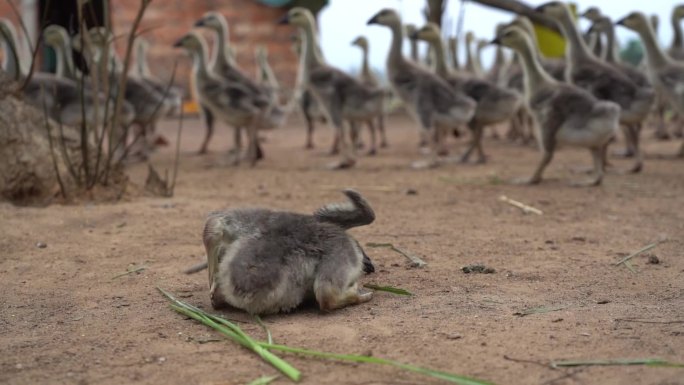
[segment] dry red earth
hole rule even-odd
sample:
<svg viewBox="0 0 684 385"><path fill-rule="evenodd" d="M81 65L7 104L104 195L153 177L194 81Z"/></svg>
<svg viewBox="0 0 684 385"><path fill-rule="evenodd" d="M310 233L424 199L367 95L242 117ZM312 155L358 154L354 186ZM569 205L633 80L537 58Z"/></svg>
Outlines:
<svg viewBox="0 0 684 385"><path fill-rule="evenodd" d="M540 155L532 148L489 139L485 143L491 161L486 165L449 165L436 170L412 171L406 165L416 157L417 131L407 119L394 117L388 123L391 147L374 158L364 157L354 170L334 172L323 169L331 137L329 127L318 129L316 151L303 151L303 125L297 122L267 135L266 160L255 168L219 166L231 140L227 129L221 128L209 156L195 156L203 131L198 121L188 121L184 134L180 173L174 198L145 197L137 187L121 202L106 204L52 205L46 208L22 208L0 203L0 350L0 384L245 384L262 375L276 374L275 370L249 352L221 338L219 334L173 312L154 287L161 286L190 303L209 309L206 272L186 276L182 270L202 260L204 253L200 235L206 213L219 208L259 206L310 213L325 203L344 199L338 190L354 186L368 198L378 215L375 224L352 231L361 242L390 243L422 257L429 265L422 269L408 268L404 257L386 248L366 248L378 270L362 282L402 287L416 294L409 298L378 292L370 303L322 315L313 307L264 319L277 343L341 353L366 353L506 384L684 384L684 369L637 366L550 368L549 361L569 359L659 358L684 363L684 160L658 158L657 154L674 154L679 142L656 142L649 131L645 132L646 170L638 175L609 174L600 188L573 188L568 182L585 177L571 172L572 167L590 165L588 151L562 148L548 169L545 183L530 188L499 182L530 174ZM437 384L443 382L385 367L355 365L283 355L303 373L303 384ZM614 263L627 254L656 241L662 242L647 254L658 257L660 264L647 263L649 255L633 258L636 274ZM502 194L543 210L543 216L527 215L498 199ZM171 168L174 154L170 146L155 154L152 161L159 169ZM243 312L225 311L225 316L248 321L243 328L261 339L264 333ZM463 274L461 266L479 262L496 269L495 274ZM131 166L130 177L139 187L145 182L146 165ZM537 306L553 311L521 317L513 314ZM147 265L145 271L111 279L129 267ZM175 122L162 127L167 137L174 138ZM627 168L628 160L612 159L618 168ZM406 195L406 189L416 189L417 195ZM281 377L276 384L289 383Z"/></svg>

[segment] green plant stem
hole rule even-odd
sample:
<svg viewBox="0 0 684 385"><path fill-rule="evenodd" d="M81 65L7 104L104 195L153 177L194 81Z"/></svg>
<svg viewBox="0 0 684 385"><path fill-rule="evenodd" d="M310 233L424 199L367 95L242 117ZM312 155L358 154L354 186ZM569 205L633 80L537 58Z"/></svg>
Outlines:
<svg viewBox="0 0 684 385"><path fill-rule="evenodd" d="M334 359L353 362L364 363L369 363L392 366L410 371L427 375L455 383L465 385L481 385L490 384L492 383L467 377L408 364L404 364L396 361L381 358L366 356L341 354L315 351L301 348L291 347L283 345L259 342L259 345L265 348L286 352L312 356L323 358Z"/></svg>

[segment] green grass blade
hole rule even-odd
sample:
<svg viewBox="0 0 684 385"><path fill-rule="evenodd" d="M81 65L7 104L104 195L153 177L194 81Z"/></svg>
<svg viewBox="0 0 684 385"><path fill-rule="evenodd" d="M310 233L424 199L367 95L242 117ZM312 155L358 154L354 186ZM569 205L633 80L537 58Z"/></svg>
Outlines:
<svg viewBox="0 0 684 385"><path fill-rule="evenodd" d="M455 374L430 369L408 364L405 364L395 361L376 357L357 355L342 354L323 352L274 344L270 344L259 342L260 346L269 349L323 358L333 359L361 363L368 363L391 366L445 380L454 383L462 385L492 385L492 383L487 381L472 378Z"/></svg>
<svg viewBox="0 0 684 385"><path fill-rule="evenodd" d="M209 314L200 309L176 299L174 296L160 288L157 289L172 302L171 307L176 311L213 328L231 339L242 346L251 350L284 374L289 378L296 382L301 378L301 372L282 359L263 347L256 341L243 332L238 326L223 318Z"/></svg>
<svg viewBox="0 0 684 385"><path fill-rule="evenodd" d="M271 333L267 326L263 323L262 319L257 315L253 315L256 322L265 332L267 336L267 340L269 344L273 344L272 334Z"/></svg>
<svg viewBox="0 0 684 385"><path fill-rule="evenodd" d="M111 280L112 280L131 274L137 273L147 269L147 268L148 267L143 265L133 269L127 270L127 271L116 275L111 278Z"/></svg>
<svg viewBox="0 0 684 385"><path fill-rule="evenodd" d="M405 289L397 288L389 286L382 286L371 284L364 284L363 287L378 291L382 291L405 296L412 296L413 294Z"/></svg>
<svg viewBox="0 0 684 385"><path fill-rule="evenodd" d="M540 314L558 311L564 309L568 307L567 305L563 305L559 306L548 307L544 306L532 308L525 309L519 312L513 313L513 314L521 317L534 314Z"/></svg>
<svg viewBox="0 0 684 385"><path fill-rule="evenodd" d="M658 245L658 243L657 242L648 245L637 251L623 258L619 261L615 263L615 266L619 266L619 265L628 261L634 257L644 252L648 251L652 249Z"/></svg>
<svg viewBox="0 0 684 385"><path fill-rule="evenodd" d="M684 367L684 364L670 362L657 358L647 358L645 359L620 359L598 360L578 360L556 361L551 363L551 367L564 367L587 366L619 366L642 365L648 366L671 367Z"/></svg>
<svg viewBox="0 0 684 385"><path fill-rule="evenodd" d="M263 376L250 382L246 385L267 385L279 377L280 376Z"/></svg>
<svg viewBox="0 0 684 385"><path fill-rule="evenodd" d="M169 293L159 288L157 289L172 302L171 307L176 311L215 329L246 348L250 349L291 379L296 382L300 379L301 373L279 357L270 352L268 349L316 357L362 363L367 363L390 366L441 379L453 383L463 385L493 385L490 382L446 372L421 367L381 358L368 356L342 354L323 352L256 341L246 334L235 324L219 316L209 314L200 309L179 300Z"/></svg>

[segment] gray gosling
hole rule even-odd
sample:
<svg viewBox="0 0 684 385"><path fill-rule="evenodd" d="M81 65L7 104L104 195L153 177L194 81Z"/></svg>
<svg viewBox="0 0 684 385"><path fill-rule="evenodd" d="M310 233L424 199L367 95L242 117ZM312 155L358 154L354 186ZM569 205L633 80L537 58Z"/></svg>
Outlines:
<svg viewBox="0 0 684 385"><path fill-rule="evenodd" d="M601 183L604 171L604 161L603 152L606 145L618 129L620 107L614 102L599 100L587 91L573 85L559 82L551 77L542 67L530 37L520 28L511 25L500 31L492 43L504 45L517 51L521 59L525 77L527 101L532 112L535 122L536 137L543 154L542 159L531 178L518 181L518 183L535 184L541 182L543 171L550 162L558 144L566 144L585 147L591 151L594 164L595 177L586 183L576 183L576 185L593 186Z"/></svg>
<svg viewBox="0 0 684 385"><path fill-rule="evenodd" d="M211 213L205 225L203 239L207 255L211 304L216 309L229 305L246 311L251 314L270 314L290 311L309 299L315 299L322 311L329 311L369 301L373 297L371 292L359 292L358 280L362 272L373 272L374 267L356 240L346 233L347 229L372 223L376 217L372 208L358 192L351 190L344 190L349 202L328 204L311 215L255 208L251 209L238 209Z"/></svg>

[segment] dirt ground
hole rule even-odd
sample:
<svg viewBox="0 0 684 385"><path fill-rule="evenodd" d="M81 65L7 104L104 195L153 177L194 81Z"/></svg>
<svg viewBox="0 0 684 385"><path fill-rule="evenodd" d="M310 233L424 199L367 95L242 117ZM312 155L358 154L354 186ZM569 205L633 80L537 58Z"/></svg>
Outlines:
<svg viewBox="0 0 684 385"><path fill-rule="evenodd" d="M326 203L343 200L340 189L353 186L363 193L374 207L378 219L370 226L352 230L361 243L389 243L422 257L429 265L423 269L408 268L404 257L388 249L366 247L378 270L361 281L404 288L415 294L412 298L377 292L371 302L323 315L314 306L264 319L278 343L333 352L367 354L480 378L499 384L684 384L684 369L636 366L549 368L549 361L656 357L675 362L684 361L684 161L655 156L676 153L678 141L658 142L645 132L646 170L637 176L610 172L599 188L571 188L570 181L587 177L571 171L574 167L591 165L587 150L561 149L548 169L545 183L532 187L501 183L512 178L529 175L540 156L535 149L488 138L484 146L491 160L487 165L449 165L435 170L413 171L406 166L417 157L415 125L402 117L392 117L387 125L392 146L373 158L363 157L357 168L347 171L325 171L332 130L322 126L316 134L316 150L303 151L304 125L294 120L286 128L266 134L266 160L255 168L219 166L232 138L227 128L221 126L208 156L194 155L204 131L197 120L187 120L183 136L181 165L175 197L168 199L144 196L136 186L124 201L112 204L53 205L46 208L22 208L0 203L0 384L245 384L262 375L278 374L271 366L211 330L172 311L155 288L159 286L202 308L210 309L206 272L186 276L182 270L204 259L201 233L206 213L220 208L258 206L309 213ZM436 384L440 381L386 367L348 364L282 355L303 372L303 384ZM621 257L659 240L652 252L633 258L636 273L615 264ZM527 215L498 199L502 194L543 210L543 215ZM239 311L224 311L227 317L247 321L243 329L261 339L264 332ZM161 170L172 167L173 146L154 154L152 161ZM464 274L461 267L478 262L497 270L495 274ZM147 171L146 164L131 166L131 180L142 187ZM161 130L173 141L176 123L165 122ZM514 313L541 306L548 312L519 316ZM112 278L132 267L144 266L145 271ZM617 168L626 168L630 161L612 158ZM451 142L456 153L463 148L463 139ZM657 256L659 264L649 263L649 256ZM275 384L289 383L282 376Z"/></svg>

